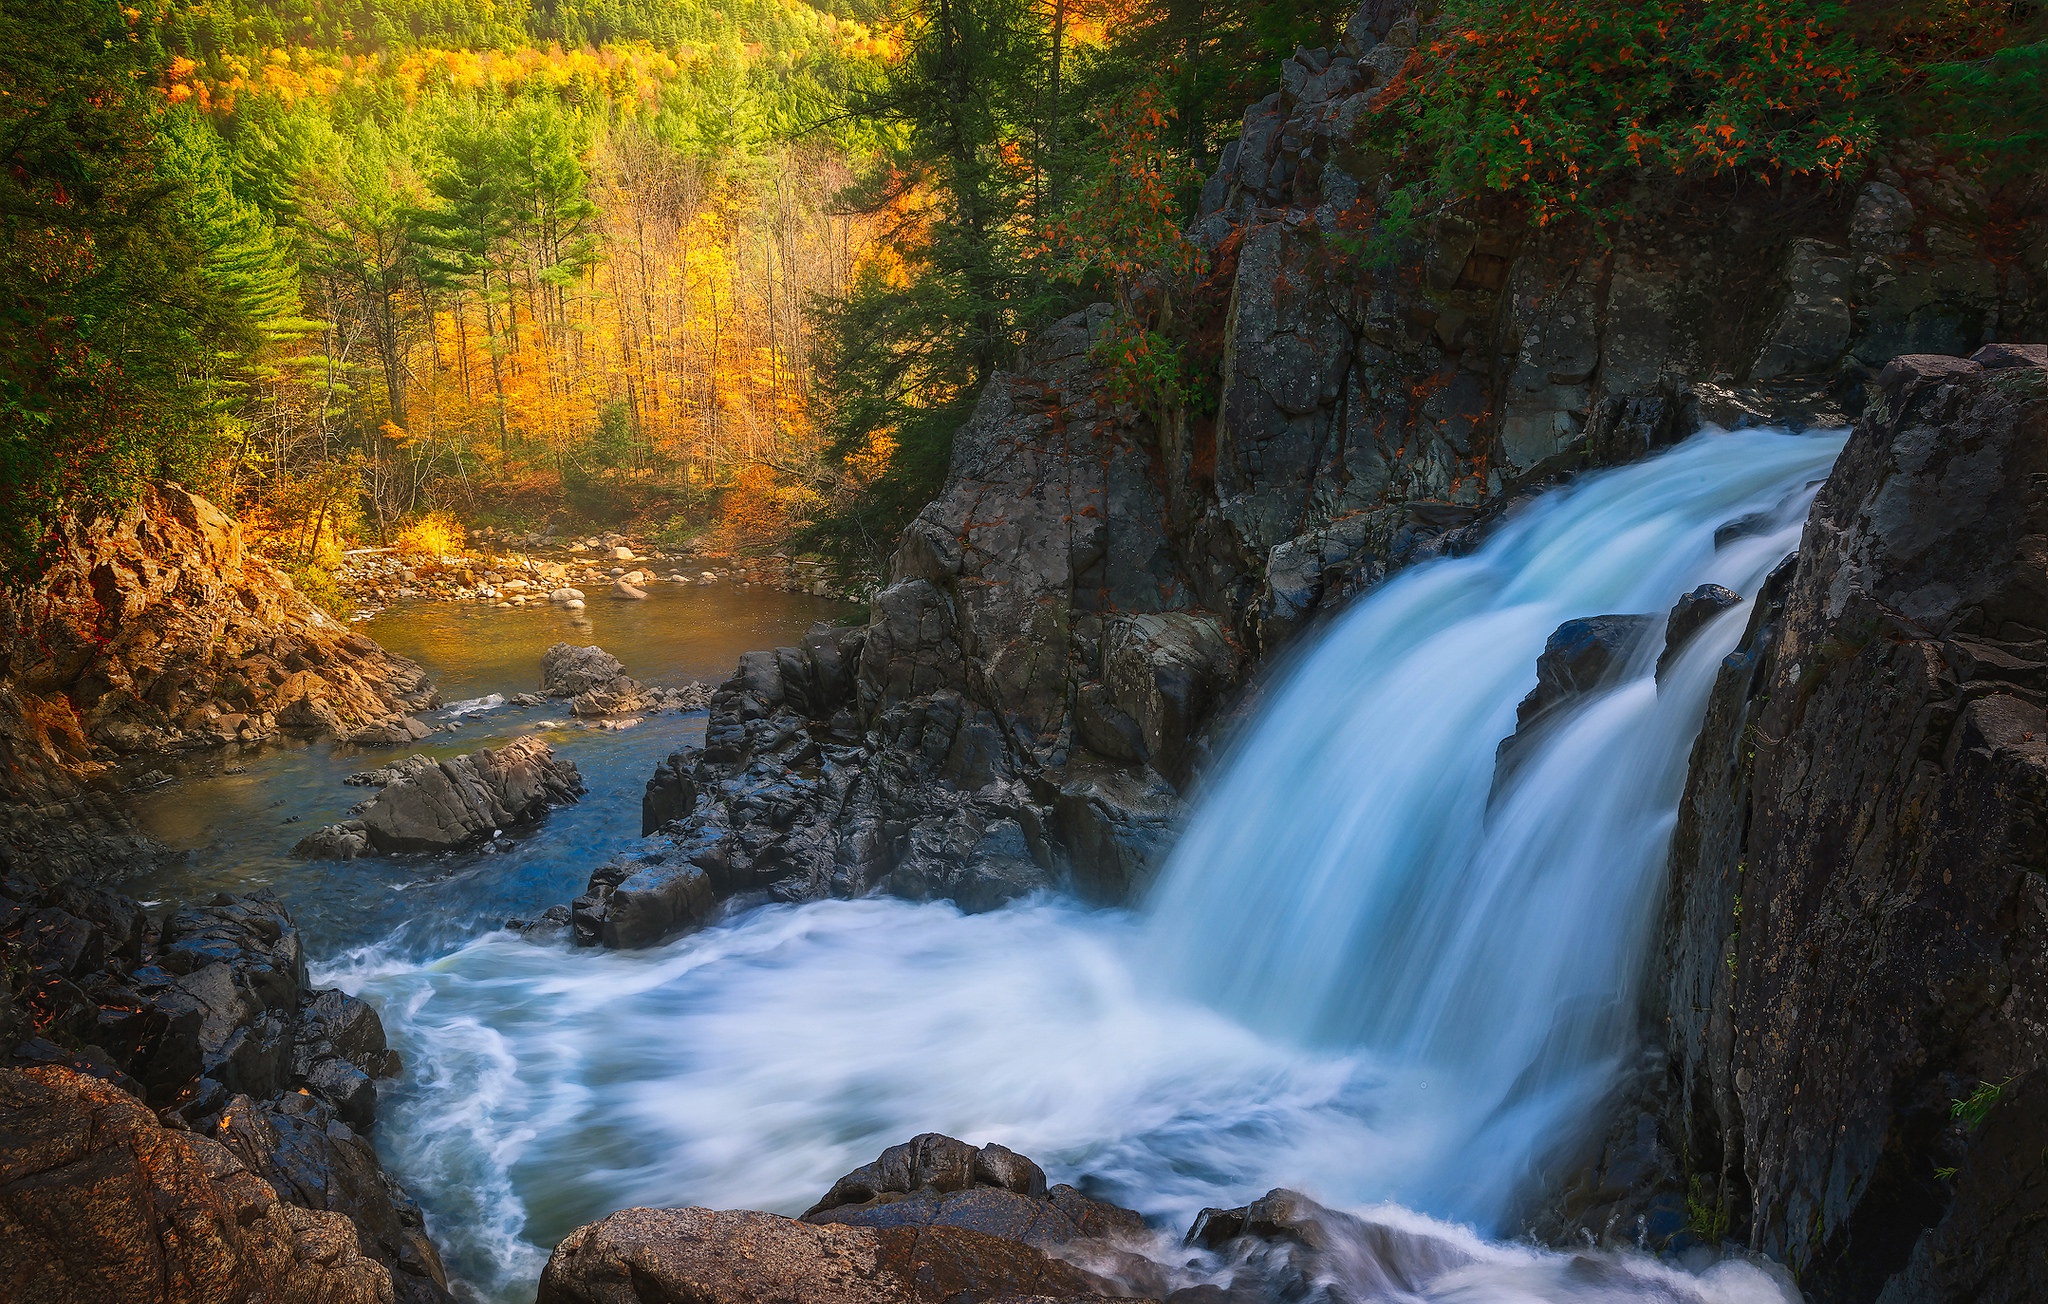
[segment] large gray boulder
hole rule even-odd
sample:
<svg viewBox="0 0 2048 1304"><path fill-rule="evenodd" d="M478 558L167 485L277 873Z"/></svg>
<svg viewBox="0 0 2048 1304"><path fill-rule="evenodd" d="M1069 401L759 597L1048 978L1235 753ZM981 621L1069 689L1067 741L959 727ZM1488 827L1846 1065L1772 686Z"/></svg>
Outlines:
<svg viewBox="0 0 2048 1304"><path fill-rule="evenodd" d="M623 663L602 648L593 645L580 647L564 642L558 642L547 649L542 656L542 692L548 697L567 698L609 684L624 674Z"/></svg>
<svg viewBox="0 0 2048 1304"><path fill-rule="evenodd" d="M542 655L542 697L568 699L571 714L584 720L704 709L711 693L704 685L692 682L680 688L648 686L625 674L622 662L601 648L557 642Z"/></svg>
<svg viewBox="0 0 2048 1304"><path fill-rule="evenodd" d="M370 853L383 854L445 850L473 843L501 830L540 818L550 807L575 802L586 789L573 762L555 759L548 743L530 735L499 747L439 761L416 755L396 765L389 781L357 818L319 830L296 845L293 853L309 857L346 859Z"/></svg>

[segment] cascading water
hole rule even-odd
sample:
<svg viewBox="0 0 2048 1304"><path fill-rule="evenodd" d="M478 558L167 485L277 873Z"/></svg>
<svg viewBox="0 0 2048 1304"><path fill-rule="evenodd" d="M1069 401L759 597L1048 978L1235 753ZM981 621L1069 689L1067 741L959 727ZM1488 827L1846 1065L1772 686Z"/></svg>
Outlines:
<svg viewBox="0 0 2048 1304"><path fill-rule="evenodd" d="M1542 1155L1582 1126L1634 1046L1632 1014L1684 763L1718 661L1740 636L1741 607L1712 622L1656 683L1654 634L1617 684L1547 723L1497 792L1492 767L1549 632L1574 615L1665 612L1679 594L1710 580L1749 594L1794 544L1808 497L1842 444L1837 435L1705 434L1654 460L1598 476L1527 506L1472 557L1416 567L1344 613L1285 674L1205 794L1144 915L1038 901L984 916L882 899L758 909L649 953L580 953L493 934L432 962L373 946L318 972L377 1000L410 1067L379 1127L392 1164L426 1204L456 1272L492 1299L527 1298L547 1246L575 1224L632 1203L796 1209L885 1146L927 1129L1004 1143L1179 1227L1202 1205L1235 1203L1283 1183L1348 1206L1392 1199L1489 1229ZM1543 1253L1494 1247L1400 1213L1463 1266L1415 1294L1439 1300L1777 1299L1757 1273L1671 1286L1669 1270L1638 1263L1593 1291ZM1716 550L1717 526L1755 517L1744 537Z"/></svg>
<svg viewBox="0 0 2048 1304"><path fill-rule="evenodd" d="M1329 630L1271 693L1256 724L1204 795L1155 892L1154 953L1176 983L1252 1026L1302 1042L1364 1050L1388 1075L1381 1098L1418 1121L1409 1138L1428 1153L1400 1194L1424 1207L1488 1224L1501 1215L1535 1159L1571 1137L1635 1047L1634 1018L1664 857L1690 750L1718 664L1739 637L1747 606L1720 615L1656 681L1661 636L1646 638L1615 687L1538 731L1489 806L1498 742L1511 733L1548 635L1567 619L1602 613L1663 613L1690 587L1714 581L1749 597L1796 542L1814 488L1842 443L1837 436L1747 432L1699 437L1672 453L1542 499L1504 525L1478 555L1401 574ZM1746 515L1748 534L1716 548L1717 527Z"/></svg>

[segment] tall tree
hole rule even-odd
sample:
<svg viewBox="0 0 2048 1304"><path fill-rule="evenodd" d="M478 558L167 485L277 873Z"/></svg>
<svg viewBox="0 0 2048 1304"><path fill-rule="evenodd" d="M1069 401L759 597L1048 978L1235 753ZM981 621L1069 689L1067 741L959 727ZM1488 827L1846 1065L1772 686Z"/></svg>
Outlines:
<svg viewBox="0 0 2048 1304"><path fill-rule="evenodd" d="M1030 265L1030 202L1037 180L1031 142L1037 131L1046 33L1042 15L1029 0L924 0L908 25L908 51L879 84L853 96L852 111L884 129L899 145L845 199L852 208L892 219L888 237L902 258L901 269L868 268L823 323L833 451L842 463L880 463L881 473L844 487L837 508L813 541L848 556L878 557L942 479L954 430L981 384L1008 358L1021 332L1044 308L1043 282Z"/></svg>

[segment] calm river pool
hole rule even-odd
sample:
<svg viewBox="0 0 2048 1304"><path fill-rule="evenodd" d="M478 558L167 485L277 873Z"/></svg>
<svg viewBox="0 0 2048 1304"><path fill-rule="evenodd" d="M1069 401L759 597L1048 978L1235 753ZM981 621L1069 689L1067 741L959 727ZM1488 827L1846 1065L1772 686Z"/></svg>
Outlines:
<svg viewBox="0 0 2048 1304"><path fill-rule="evenodd" d="M653 684L723 681L744 651L791 644L814 624L850 621L861 610L848 604L760 587L658 585L644 603L594 599L583 613L546 605L507 610L467 603L413 602L392 607L358 627L385 647L423 663L447 701L422 719L458 727L407 747L355 747L326 741L272 743L243 755L215 753L188 762L180 779L138 799L138 813L149 835L184 855L167 866L116 886L149 902L203 897L219 891L275 890L295 912L311 959L320 960L374 941L398 942L409 950L438 951L577 895L594 866L639 840L639 797L654 763L702 734L703 713L656 716L623 731L587 727L571 720L564 705L480 707L480 700L535 690L543 651L557 641L600 645L623 661L629 674ZM577 764L590 791L582 801L500 841L494 850L325 862L294 858L289 850L306 832L341 819L373 790L343 784L343 777L414 753L453 756L536 731Z"/></svg>

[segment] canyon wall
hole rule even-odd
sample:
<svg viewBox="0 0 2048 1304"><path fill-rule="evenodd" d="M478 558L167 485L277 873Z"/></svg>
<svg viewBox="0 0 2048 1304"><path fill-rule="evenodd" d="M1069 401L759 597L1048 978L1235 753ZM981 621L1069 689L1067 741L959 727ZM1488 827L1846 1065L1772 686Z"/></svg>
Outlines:
<svg viewBox="0 0 2048 1304"><path fill-rule="evenodd" d="M407 713L439 703L421 668L350 631L301 595L278 569L248 549L238 524L203 498L166 484L117 514L67 526L56 561L36 587L0 597L0 842L16 851L22 871L49 882L68 874L104 875L148 859L152 848L132 824L119 795L178 752L256 744L285 732L409 740L428 731Z"/></svg>

